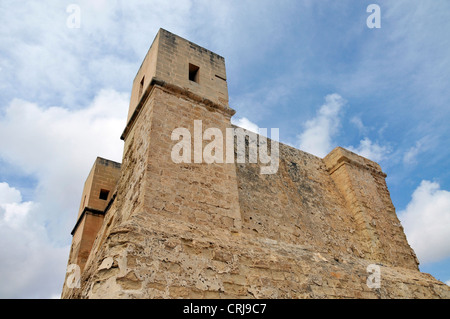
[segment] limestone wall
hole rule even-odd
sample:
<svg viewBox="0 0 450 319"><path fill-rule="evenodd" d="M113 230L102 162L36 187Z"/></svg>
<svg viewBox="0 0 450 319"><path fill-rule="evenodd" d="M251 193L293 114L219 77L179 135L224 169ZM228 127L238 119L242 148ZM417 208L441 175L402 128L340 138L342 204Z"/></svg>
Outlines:
<svg viewBox="0 0 450 319"><path fill-rule="evenodd" d="M405 268L380 266L381 279L379 288L369 288L367 281L371 273L367 271L370 261L350 255L343 255L340 259L336 259L331 255L313 248L272 240L243 233L232 234L161 216L145 213L133 216L130 220L113 230L102 247L102 254L92 266L89 272L83 274L83 285L81 289L72 289L70 297L81 298L450 298L449 287L429 275Z"/></svg>
<svg viewBox="0 0 450 319"><path fill-rule="evenodd" d="M343 254L351 254L374 262L417 269L417 260L407 241L393 207L385 181L385 176L377 164L341 148L337 148L324 160L280 143L280 163L278 173L271 175L262 175L258 164L237 164L237 172L239 191L239 199L244 231L255 236L279 240L289 243L305 245L328 252L338 258ZM339 175L344 168L330 167L336 158L340 160L345 156L351 157L354 162L345 164L345 169L350 170L345 177ZM356 164L358 160L365 164Z"/></svg>
<svg viewBox="0 0 450 319"><path fill-rule="evenodd" d="M82 276L81 288L64 289L63 298L450 298L449 287L431 276L418 272L415 257L406 240L387 198L375 199L388 194L384 184L376 176L384 177L376 165L339 148L333 152L339 160L345 155L356 163L372 166L377 173L374 181L357 170L346 174L347 182L358 178L367 179L367 187L359 183L353 204L366 209L360 226L346 194L347 187L339 187L340 180L333 176L335 166L331 158L321 159L280 143L280 165L277 175L260 175L259 164L174 164L170 158L170 151L175 142L170 140L170 132L176 127L192 127L192 120L201 117L205 126L229 127L229 115L209 109L204 105L164 87L155 86L147 102L126 140L122 174L117 187L117 198L107 213ZM369 265L379 266L381 279L380 288L370 288L367 283ZM364 229L367 216L381 220L386 217L384 233L375 226L366 234ZM387 235L398 247L392 249L382 240ZM375 234L380 240L371 247L371 236Z"/></svg>

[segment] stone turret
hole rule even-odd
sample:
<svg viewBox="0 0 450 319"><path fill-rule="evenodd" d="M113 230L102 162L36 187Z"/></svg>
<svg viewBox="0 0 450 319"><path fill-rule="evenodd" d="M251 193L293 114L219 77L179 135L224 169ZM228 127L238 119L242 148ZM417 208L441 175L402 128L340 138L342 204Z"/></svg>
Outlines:
<svg viewBox="0 0 450 319"><path fill-rule="evenodd" d="M76 223L71 233L73 237L69 260L69 264L76 264L83 270L98 231L101 228L106 208L113 198L113 193L120 175L120 164L103 158L97 157L95 162L86 180L83 191L80 206Z"/></svg>

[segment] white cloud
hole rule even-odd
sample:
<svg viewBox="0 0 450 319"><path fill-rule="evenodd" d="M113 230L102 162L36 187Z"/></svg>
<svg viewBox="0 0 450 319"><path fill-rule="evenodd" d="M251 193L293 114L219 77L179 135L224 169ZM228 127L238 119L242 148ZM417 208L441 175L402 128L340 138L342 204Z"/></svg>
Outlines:
<svg viewBox="0 0 450 319"><path fill-rule="evenodd" d="M428 263L441 260L450 256L450 192L445 190L440 190L440 184L424 180L414 192L411 200L405 210L399 212L398 214L406 233L409 243L415 251L421 263Z"/></svg>
<svg viewBox="0 0 450 319"><path fill-rule="evenodd" d="M360 141L360 144L356 148L352 146L347 146L346 148L351 151L359 155L369 159L373 161L378 162L385 160L390 152L390 148L387 146L383 146L373 142L367 137Z"/></svg>
<svg viewBox="0 0 450 319"><path fill-rule="evenodd" d="M74 2L80 7L80 28L73 29L68 27L66 23L71 13L65 10L71 2L52 1L51 5L30 1L23 1L19 7L14 1L1 1L0 19L3 23L3 27L0 31L0 50L2 54L0 65L2 72L0 79L0 87L4 89L3 98L11 99L15 97L36 101L53 101L73 107L80 103L86 103L86 97L95 94L101 88L109 86L119 90L127 90L156 33L161 26L177 33L186 32L194 18L190 15L191 1L181 1L173 2L158 0L147 2L135 2L123 5L116 1L91 1L82 0Z"/></svg>
<svg viewBox="0 0 450 319"><path fill-rule="evenodd" d="M3 216L2 220L0 223L4 223L13 228L17 229L22 223L26 218L33 204L32 202L26 202L22 203L12 203L0 204L0 211Z"/></svg>
<svg viewBox="0 0 450 319"><path fill-rule="evenodd" d="M231 121L231 123L235 125L243 128L250 131L257 133L259 132L259 128L258 125L252 122L245 117L241 117L243 118L238 118L236 119L232 118Z"/></svg>
<svg viewBox="0 0 450 319"><path fill-rule="evenodd" d="M416 163L416 158L419 153L422 146L418 141L415 146L411 147L407 152L406 151L403 157L403 163L408 164L412 164Z"/></svg>
<svg viewBox="0 0 450 319"><path fill-rule="evenodd" d="M22 197L20 191L12 187L10 187L8 183L2 182L4 183L0 183L0 227L5 225L14 229L16 229L21 226L21 225L26 218L33 204L32 202L26 202L22 203Z"/></svg>
<svg viewBox="0 0 450 319"><path fill-rule="evenodd" d="M358 129L361 134L366 134L368 130L363 123L360 117L356 116L354 116L350 119L350 123L354 124Z"/></svg>
<svg viewBox="0 0 450 319"><path fill-rule="evenodd" d="M447 84L450 78L450 42L443 38L438 30L450 29L450 22L444 13L450 8L448 1L420 1L400 0L398 1L385 1L382 6L382 30L390 29L389 33L375 34L368 29L361 28L357 23L359 34L360 51L352 64L356 67L347 72L343 72L339 81L335 81L340 92L347 94L356 93L367 96L381 92L386 95L388 91L395 87L398 92L407 92L415 103L395 103L396 115L401 119L412 114L422 116L429 114L448 115L448 103ZM401 81L405 78L410 78L410 81ZM411 69L411 65L417 66Z"/></svg>
<svg viewBox="0 0 450 319"><path fill-rule="evenodd" d="M52 236L60 239L65 233L68 221L66 216L72 216L74 207L78 207L82 186L91 166L98 155L116 161L121 161L123 145L120 136L124 128L128 107L128 94L123 94L110 90L102 90L87 108L71 111L61 107L43 108L35 104L20 100L13 100L6 109L3 117L0 117L0 143L2 147L0 155L3 159L38 180L34 200L42 205L44 213L36 217L47 224Z"/></svg>
<svg viewBox="0 0 450 319"><path fill-rule="evenodd" d="M334 145L333 139L339 132L341 121L340 113L346 101L337 93L325 96L325 104L321 106L316 115L313 119L309 120L305 123L305 130L301 134L297 136L298 140L298 147L302 150L317 156L322 157L326 156L332 149ZM373 142L367 137L363 138L357 147L351 146L346 146L345 148L362 156L377 162L386 159L390 152L390 147L381 145ZM359 117L354 116L349 120L362 132L368 131Z"/></svg>
<svg viewBox="0 0 450 319"><path fill-rule="evenodd" d="M8 183L4 182L0 183L0 205L4 204L8 204L20 202L22 198L20 191L14 188L11 188L8 184Z"/></svg>
<svg viewBox="0 0 450 319"><path fill-rule="evenodd" d="M338 131L340 123L340 112L343 106L346 102L339 94L332 94L325 97L325 104L321 106L317 113L316 117L310 120L305 123L305 130L298 137L298 147L302 150L317 156L322 157L326 156L333 148L332 138Z"/></svg>
<svg viewBox="0 0 450 319"><path fill-rule="evenodd" d="M21 193L7 183L0 183L0 253L2 257L0 264L0 298L48 298L51 291L56 292L61 288L61 280L54 280L63 278L68 255L68 247L61 247L55 246L48 241L44 227L33 221L32 215L44 213L32 202L22 202Z"/></svg>
<svg viewBox="0 0 450 319"><path fill-rule="evenodd" d="M415 145L408 149L403 156L403 163L406 165L412 165L417 163L417 159L418 155L428 150L432 147L435 146L435 141L432 137L428 136L425 136L416 142Z"/></svg>
<svg viewBox="0 0 450 319"><path fill-rule="evenodd" d="M60 107L44 108L38 105L21 100L13 100L0 118L0 157L26 174L32 175L38 182L33 195L33 202L23 202L20 192L5 183L0 183L1 235L0 253L2 258L0 273L2 274L0 297L33 297L46 298L59 294L62 288L62 281L68 256L68 246L71 240L70 231L74 225L84 182L97 156L103 157L120 162L122 158L123 145L120 136L125 126L129 100L129 95L110 90L102 90L87 107L77 110L70 110Z"/></svg>

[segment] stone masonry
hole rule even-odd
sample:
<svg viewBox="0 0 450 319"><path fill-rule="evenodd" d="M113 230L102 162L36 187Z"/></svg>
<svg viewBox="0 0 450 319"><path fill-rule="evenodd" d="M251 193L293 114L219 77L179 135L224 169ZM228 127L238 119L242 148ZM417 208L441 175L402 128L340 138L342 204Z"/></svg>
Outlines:
<svg viewBox="0 0 450 319"><path fill-rule="evenodd" d="M133 82L127 125L123 132L124 148L122 164L98 158L86 182L68 264L79 265L81 272L79 287L64 283L62 298L450 298L450 287L419 270L417 258L408 243L392 203L383 172L378 164L339 147L322 159L279 142L279 166L276 174L261 174L262 163L175 163L170 153L177 141L172 140L172 131L181 127L194 132L194 121L202 120L202 132L209 128L227 129L236 128L229 122L235 111L228 106L228 92L224 58L165 30L160 29ZM372 269L378 269L378 286L371 285ZM101 191L108 190L107 200L99 199ZM205 146L211 141L203 140L201 146ZM108 172L96 169L107 167Z"/></svg>

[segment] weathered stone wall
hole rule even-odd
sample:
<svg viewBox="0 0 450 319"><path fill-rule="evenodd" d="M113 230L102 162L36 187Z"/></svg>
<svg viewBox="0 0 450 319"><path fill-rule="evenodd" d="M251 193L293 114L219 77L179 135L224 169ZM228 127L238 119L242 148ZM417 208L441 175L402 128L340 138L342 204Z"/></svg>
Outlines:
<svg viewBox="0 0 450 319"><path fill-rule="evenodd" d="M324 160L287 146L280 144L280 165L277 175L260 175L259 164L174 164L169 157L173 144L168 133L175 127L186 127L192 130L192 119L202 116L205 130L209 125L228 127L223 114L211 111L189 99L169 92L161 87L155 87L134 128L135 142L126 144L126 168L119 183L116 200L108 212L83 275L81 289L66 289L62 297L69 298L450 298L448 286L417 270L417 265L410 263L415 260L403 234L396 243L411 254L404 260L397 261L397 251L388 251L385 255L368 251L367 238L362 238L354 213L348 209L347 200L335 182ZM381 288L369 288L367 266L376 263L380 266ZM376 247L378 252L382 252L383 245ZM376 188L384 191L382 184ZM389 210L378 214L393 213ZM150 132L145 126L154 128ZM146 136L148 145L143 142Z"/></svg>
<svg viewBox="0 0 450 319"><path fill-rule="evenodd" d="M205 225L216 228L225 228L238 231L241 226L236 179L235 164L212 164L200 163L194 163L194 147L191 147L191 163L174 163L171 157L172 146L178 141L171 141L171 132L178 128L185 128L192 133L190 140L194 141L194 120L202 120L203 131L210 127L220 129L223 133L230 124L230 115L224 110L208 110L202 105L156 86L152 97L155 101L153 112L153 129L150 134L150 139L154 141L151 146L147 161L147 178L145 194L144 210L170 218L178 219ZM204 140L201 144L201 151L209 141Z"/></svg>
<svg viewBox="0 0 450 319"><path fill-rule="evenodd" d="M363 245L362 258L375 260L388 265L399 266L418 270L418 260L409 245L400 222L396 215L385 180L386 175L381 170L380 166L376 163L339 147L334 150L324 158L330 175L335 182L336 187L345 199L345 208L351 215L351 221L354 226L358 239Z"/></svg>
<svg viewBox="0 0 450 319"><path fill-rule="evenodd" d="M307 245L333 254L338 258L343 254L352 254L365 259L384 264L418 269L415 254L409 246L393 207L385 181L385 175L377 164L341 148L336 149L324 160L280 143L280 164L277 174L269 175L260 175L260 164L237 164L240 208L243 220L243 230L254 235L295 244ZM336 161L350 158L354 161L345 165Z"/></svg>
<svg viewBox="0 0 450 319"><path fill-rule="evenodd" d="M367 284L369 261L350 255L343 255L338 261L331 255L311 248L263 238L244 233L227 233L223 230L217 231L191 223L151 214L134 215L130 220L111 232L102 248L102 257L97 259L89 274L83 274L84 286L70 297L83 298L450 298L449 287L429 275L405 268L380 266L381 276L380 288L369 288Z"/></svg>

